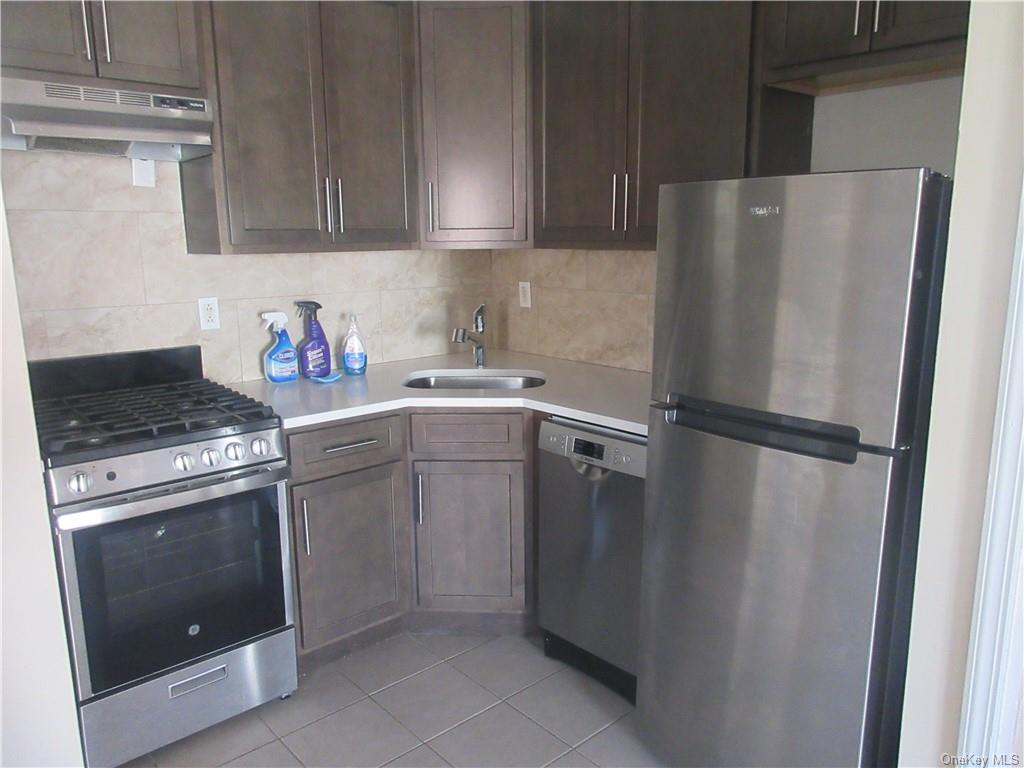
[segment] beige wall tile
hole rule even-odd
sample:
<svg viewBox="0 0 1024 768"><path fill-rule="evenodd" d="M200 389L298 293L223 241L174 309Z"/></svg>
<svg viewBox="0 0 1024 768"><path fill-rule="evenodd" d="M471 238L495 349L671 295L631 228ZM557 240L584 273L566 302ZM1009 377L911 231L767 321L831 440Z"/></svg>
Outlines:
<svg viewBox="0 0 1024 768"><path fill-rule="evenodd" d="M83 154L34 151L24 152L7 150L2 153L2 174L7 210L144 211L181 211L180 180L178 164L170 162L156 162L157 182L154 188L131 186L131 163L130 159Z"/></svg>
<svg viewBox="0 0 1024 768"><path fill-rule="evenodd" d="M645 371L649 366L648 337L648 320L650 297L642 294L542 289L535 294L535 301L539 311L539 333L538 352L544 355Z"/></svg>
<svg viewBox="0 0 1024 768"><path fill-rule="evenodd" d="M613 291L635 293L653 293L655 282L656 253L651 251L586 251L587 288L592 290Z"/></svg>
<svg viewBox="0 0 1024 768"><path fill-rule="evenodd" d="M147 300L152 303L164 303L194 300L200 297L213 296L224 299L236 299L285 295L312 292L309 265L310 254L253 254L237 255L190 254L186 251L183 221L180 214L143 213L138 215Z"/></svg>
<svg viewBox="0 0 1024 768"><path fill-rule="evenodd" d="M220 330L206 331L198 330L198 341L202 347L204 373L206 377L221 383L236 382L242 380L242 373L238 316L238 303L234 301L223 301L219 303L221 326ZM191 305L196 315L198 324L198 307Z"/></svg>
<svg viewBox="0 0 1024 768"><path fill-rule="evenodd" d="M582 289L586 287L587 252L572 250L534 250L528 255L531 265L532 281L538 288L565 288Z"/></svg>
<svg viewBox="0 0 1024 768"><path fill-rule="evenodd" d="M8 211L8 220L20 302L23 310L59 309L135 305L145 302L139 246L138 215L129 213L37 211Z"/></svg>
<svg viewBox="0 0 1024 768"><path fill-rule="evenodd" d="M486 250L454 250L442 252L443 256L441 265L440 284L447 286L458 286L489 287L492 277L491 252Z"/></svg>
<svg viewBox="0 0 1024 768"><path fill-rule="evenodd" d="M515 285L520 281L532 281L533 275L529 255L532 251L524 250L493 250L492 255L492 281L494 286L506 286Z"/></svg>
<svg viewBox="0 0 1024 768"><path fill-rule="evenodd" d="M519 307L518 288L512 284L494 288L488 307L488 342L496 348L531 353L538 352L538 311L536 305L529 309Z"/></svg>
<svg viewBox="0 0 1024 768"><path fill-rule="evenodd" d="M382 291L381 299L382 357L387 361L406 359L431 355L448 353L451 347L449 305L454 293L449 289L441 288Z"/></svg>
<svg viewBox="0 0 1024 768"><path fill-rule="evenodd" d="M49 348L46 327L46 312L30 312L21 313L22 326L26 355L29 360L49 358Z"/></svg>
<svg viewBox="0 0 1024 768"><path fill-rule="evenodd" d="M324 293L439 286L445 251L405 251L346 252L345 253L311 254L312 290Z"/></svg>

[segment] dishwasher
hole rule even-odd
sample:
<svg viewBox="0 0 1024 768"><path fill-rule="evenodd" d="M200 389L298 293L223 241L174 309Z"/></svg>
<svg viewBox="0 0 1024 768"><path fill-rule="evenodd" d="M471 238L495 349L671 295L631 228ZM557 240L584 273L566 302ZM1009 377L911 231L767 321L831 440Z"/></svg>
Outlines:
<svg viewBox="0 0 1024 768"><path fill-rule="evenodd" d="M629 699L635 700L646 457L646 438L557 417L543 419L539 431L538 590L538 622L544 633L545 652L590 674Z"/></svg>

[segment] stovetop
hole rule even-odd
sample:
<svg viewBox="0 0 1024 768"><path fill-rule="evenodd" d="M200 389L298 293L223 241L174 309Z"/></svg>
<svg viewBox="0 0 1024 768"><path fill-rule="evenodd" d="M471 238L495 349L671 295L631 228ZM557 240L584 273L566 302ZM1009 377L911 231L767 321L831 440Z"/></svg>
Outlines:
<svg viewBox="0 0 1024 768"><path fill-rule="evenodd" d="M51 466L84 461L277 426L280 422L270 407L215 382L202 379L41 400L34 403L41 453Z"/></svg>

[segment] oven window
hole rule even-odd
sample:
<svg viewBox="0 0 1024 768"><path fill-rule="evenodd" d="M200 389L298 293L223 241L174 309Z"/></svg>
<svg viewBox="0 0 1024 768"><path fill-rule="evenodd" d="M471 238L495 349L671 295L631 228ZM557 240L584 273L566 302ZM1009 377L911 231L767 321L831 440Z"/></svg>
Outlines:
<svg viewBox="0 0 1024 768"><path fill-rule="evenodd" d="M285 625L284 598L276 485L73 533L73 540L84 630L93 692L98 693L241 642Z"/></svg>

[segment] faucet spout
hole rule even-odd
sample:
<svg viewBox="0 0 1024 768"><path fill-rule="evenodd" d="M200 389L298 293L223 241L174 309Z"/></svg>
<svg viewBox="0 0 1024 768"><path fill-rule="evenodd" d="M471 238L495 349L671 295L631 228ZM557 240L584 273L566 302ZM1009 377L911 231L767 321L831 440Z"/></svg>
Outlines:
<svg viewBox="0 0 1024 768"><path fill-rule="evenodd" d="M483 336L485 329L485 304L480 304L473 313L473 333L465 328L453 328L451 339L452 343L463 343L470 342L473 346L474 365L478 368L484 368L486 359L485 340Z"/></svg>

